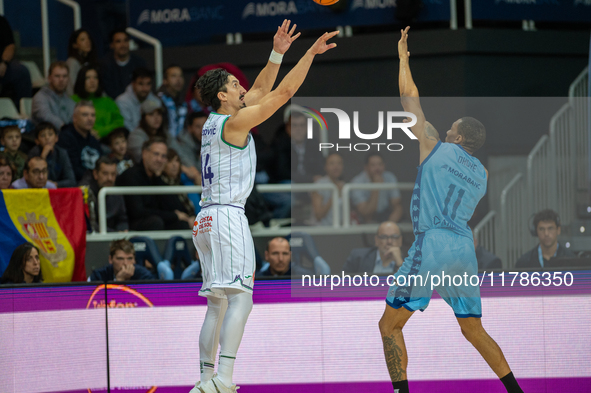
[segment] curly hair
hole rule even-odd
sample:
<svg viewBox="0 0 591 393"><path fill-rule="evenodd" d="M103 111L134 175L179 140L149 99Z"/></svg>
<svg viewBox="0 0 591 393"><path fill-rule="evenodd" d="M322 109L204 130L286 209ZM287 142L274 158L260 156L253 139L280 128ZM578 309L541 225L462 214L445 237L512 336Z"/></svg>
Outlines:
<svg viewBox="0 0 591 393"><path fill-rule="evenodd" d="M220 68L215 69L207 72L198 79L196 86L199 89L202 100L205 104L211 106L216 112L221 106L221 102L217 96L220 91L225 92L227 91L226 86L230 74L227 70Z"/></svg>
<svg viewBox="0 0 591 393"><path fill-rule="evenodd" d="M458 133L464 137L464 143L462 143L462 147L463 147L470 152L473 153L477 150L483 146L486 138L486 133L484 125L476 119L471 117L463 117L458 125Z"/></svg>

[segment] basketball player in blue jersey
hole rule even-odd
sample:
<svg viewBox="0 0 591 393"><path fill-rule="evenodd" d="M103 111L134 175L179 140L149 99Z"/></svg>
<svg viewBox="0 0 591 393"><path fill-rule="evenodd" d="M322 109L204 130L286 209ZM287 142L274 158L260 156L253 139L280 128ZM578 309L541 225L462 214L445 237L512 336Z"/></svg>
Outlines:
<svg viewBox="0 0 591 393"><path fill-rule="evenodd" d="M244 210L244 205L254 185L256 162L256 152L250 130L270 117L294 95L303 82L316 55L335 47L334 43L326 43L339 32L325 33L315 42L297 64L285 77L275 90L271 91L275 81L283 55L300 33L294 35L295 25L290 29L290 21L284 21L274 38L274 47L268 63L248 92L242 87L236 77L221 69L211 70L201 77L197 83L203 102L214 108L203 127L201 146L202 176L202 198L200 204L202 208L196 218L193 230L193 241L197 249L203 270L203 284L199 294L207 297L208 307L199 340L201 373L200 380L190 393L220 393L235 392L237 387L232 380L235 359L253 303L252 299L255 266L254 245ZM221 346L218 374L214 376L214 364L219 342Z"/></svg>
<svg viewBox="0 0 591 393"><path fill-rule="evenodd" d="M450 275L470 276L477 274L477 263L471 230L467 224L481 198L485 195L488 174L482 163L471 155L485 143L485 128L477 119L465 117L455 121L446 135L445 143L440 142L437 130L426 120L420 104L418 90L411 76L407 44L409 26L402 33L398 46L400 63L399 84L401 99L404 110L415 115L418 122L410 129L419 141L420 155L420 164L411 202L411 214L415 239L407 257L396 275L398 285L393 285L388 292L386 309L379 323L387 367L396 393L408 393L407 367L408 359L402 331L403 327L416 310L426 310L432 294L430 283L414 279L403 280L413 275L426 279L428 275ZM463 334L477 350L503 383L508 392L522 392L500 348L481 325L481 304L479 286L463 285L456 286L449 280L434 288L452 308Z"/></svg>

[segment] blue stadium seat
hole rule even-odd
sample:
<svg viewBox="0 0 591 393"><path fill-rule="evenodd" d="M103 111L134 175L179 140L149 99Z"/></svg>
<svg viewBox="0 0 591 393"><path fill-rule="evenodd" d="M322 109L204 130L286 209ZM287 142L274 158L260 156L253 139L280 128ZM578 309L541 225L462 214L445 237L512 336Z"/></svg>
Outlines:
<svg viewBox="0 0 591 393"><path fill-rule="evenodd" d="M145 261L147 260L153 267L153 269L149 269L155 274L157 274L156 269L158 265L163 259L153 239L143 236L136 236L129 239L134 245L136 264L146 267Z"/></svg>
<svg viewBox="0 0 591 393"><path fill-rule="evenodd" d="M189 249L184 239L179 236L174 236L169 239L166 244L164 254L164 259L168 264L164 263L158 268L161 278L166 279L193 279L197 278L200 271L200 265L198 261L194 261L190 254ZM169 276L172 271L173 277Z"/></svg>

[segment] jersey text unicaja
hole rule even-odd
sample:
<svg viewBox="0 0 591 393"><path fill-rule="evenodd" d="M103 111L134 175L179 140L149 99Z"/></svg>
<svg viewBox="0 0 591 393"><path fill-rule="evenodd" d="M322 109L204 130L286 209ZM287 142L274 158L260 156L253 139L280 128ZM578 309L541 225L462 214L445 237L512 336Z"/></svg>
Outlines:
<svg viewBox="0 0 591 393"><path fill-rule="evenodd" d="M224 126L230 116L212 112L203 127L201 152L202 174L202 193L200 205L204 207L210 205L231 205L243 208L246 201L251 192L254 185L256 166L256 152L252 135L248 134L246 146L242 147L232 145L223 139Z"/></svg>

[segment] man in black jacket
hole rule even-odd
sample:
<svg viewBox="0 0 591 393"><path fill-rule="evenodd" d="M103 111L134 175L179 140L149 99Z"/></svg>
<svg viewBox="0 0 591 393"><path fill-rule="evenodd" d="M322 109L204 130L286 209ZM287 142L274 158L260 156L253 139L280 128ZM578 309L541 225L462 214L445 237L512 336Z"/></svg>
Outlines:
<svg viewBox="0 0 591 393"><path fill-rule="evenodd" d="M103 58L100 64L101 79L105 93L113 99L115 99L124 92L126 88L131 82L134 69L141 67L146 67L146 62L141 58L131 53L129 44L130 38L125 29L118 29L110 32L110 47L112 51Z"/></svg>
<svg viewBox="0 0 591 393"><path fill-rule="evenodd" d="M343 267L344 273L392 274L396 272L402 264L404 260L401 253L402 239L401 231L396 223L389 221L385 221L379 226L378 231L375 237L375 247L354 249L352 250Z"/></svg>
<svg viewBox="0 0 591 393"><path fill-rule="evenodd" d="M133 244L127 240L123 239L111 242L109 258L109 265L99 269L94 270L91 274L89 281L117 281L140 280L152 280L156 278L144 266L136 265L135 256L135 250Z"/></svg>
<svg viewBox="0 0 591 393"><path fill-rule="evenodd" d="M100 143L92 133L94 127L96 116L94 105L89 101L80 101L75 106L73 118L73 123L67 125L61 130L59 139L57 145L66 150L75 175L76 181L79 182L87 172L93 170L96 162L102 154L102 148Z"/></svg>
<svg viewBox="0 0 591 393"><path fill-rule="evenodd" d="M189 217L179 199L176 195L142 195L124 195L130 230L155 230L192 229L194 217ZM116 186L168 186L161 177L162 172L167 162L167 146L164 139L155 137L145 142L142 147L142 162L138 165L128 169L119 176L116 181Z"/></svg>
<svg viewBox="0 0 591 393"><path fill-rule="evenodd" d="M534 228L540 243L535 247L521 256L517 262L515 267L518 269L529 268L544 268L552 257L575 257L574 253L559 244L557 239L561 232L560 218L556 212L549 209L538 212L534 217L532 230Z"/></svg>
<svg viewBox="0 0 591 393"><path fill-rule="evenodd" d="M98 193L104 187L111 187L115 185L117 174L117 160L107 156L103 156L97 160L94 170L86 174L79 184L89 186L89 205L91 201L94 208L90 212L90 219L93 231L99 232L98 215ZM106 197L106 210L107 232L118 232L128 231L129 227L127 214L124 199L122 195L116 195L108 194Z"/></svg>

